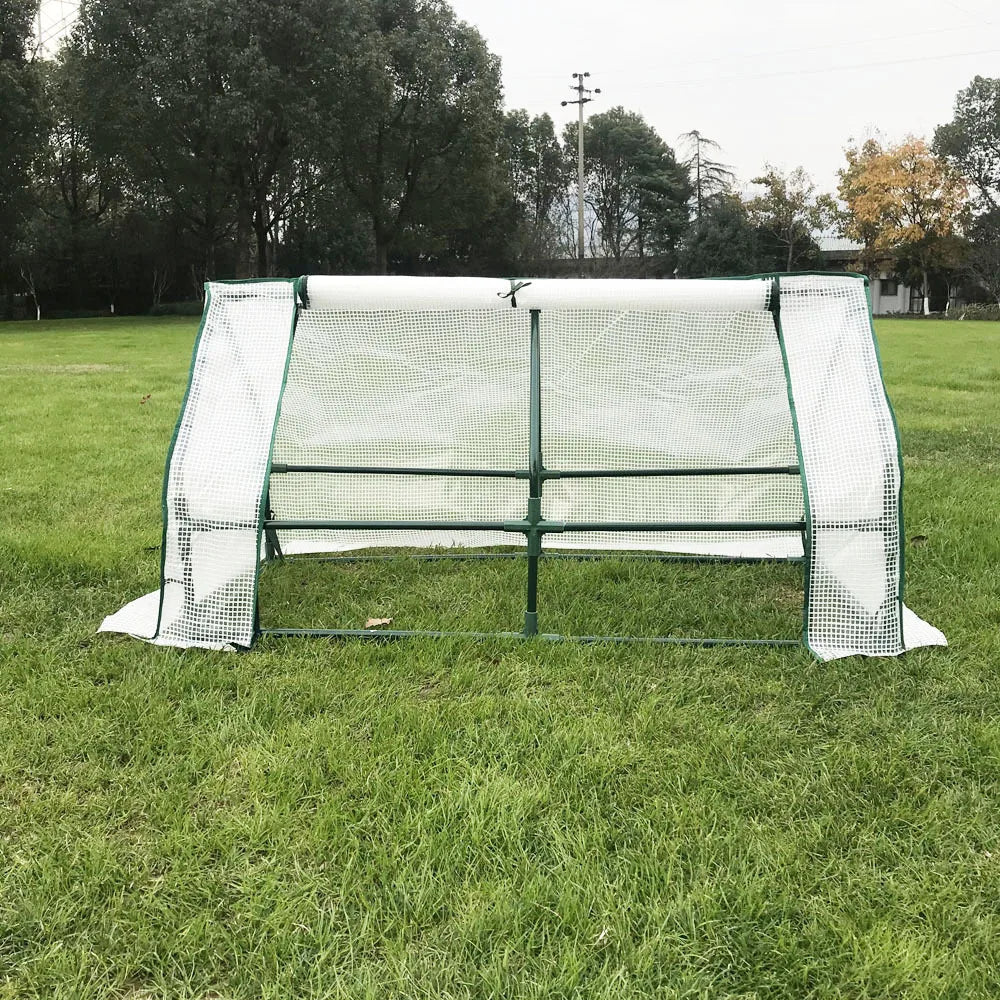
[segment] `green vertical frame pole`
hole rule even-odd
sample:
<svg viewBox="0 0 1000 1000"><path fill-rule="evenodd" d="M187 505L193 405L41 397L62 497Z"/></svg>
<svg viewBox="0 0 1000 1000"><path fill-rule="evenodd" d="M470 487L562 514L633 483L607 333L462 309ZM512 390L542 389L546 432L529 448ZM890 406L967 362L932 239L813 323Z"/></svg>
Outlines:
<svg viewBox="0 0 1000 1000"><path fill-rule="evenodd" d="M267 564L284 558L275 530L265 525L264 532L265 558ZM265 521L272 520L274 516L270 501L269 484L264 496Z"/></svg>
<svg viewBox="0 0 1000 1000"><path fill-rule="evenodd" d="M526 520L529 526L526 532L527 554L527 587L526 606L523 635L530 636L538 634L537 599L538 566L542 548L542 534L538 526L541 521L541 497L544 478L543 470L541 431L540 314L540 310L533 308L530 312L530 377L529 400L529 489L528 510Z"/></svg>

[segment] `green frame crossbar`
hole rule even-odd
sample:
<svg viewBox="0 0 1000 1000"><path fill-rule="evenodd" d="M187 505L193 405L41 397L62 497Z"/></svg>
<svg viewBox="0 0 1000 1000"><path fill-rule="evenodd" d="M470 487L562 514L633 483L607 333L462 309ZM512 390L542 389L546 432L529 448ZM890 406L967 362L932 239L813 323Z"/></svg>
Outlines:
<svg viewBox="0 0 1000 1000"><path fill-rule="evenodd" d="M275 519L267 501L263 526L266 563L283 559L276 532L304 530L472 530L518 533L525 537L525 553L418 554L422 559L527 558L527 578L524 623L521 632L466 632L460 631L260 627L258 618L257 634L281 637L337 637L383 640L408 637L536 638L555 641L669 644L700 646L802 646L801 638L766 639L610 636L570 636L538 632L538 579L544 536L551 533L624 532L759 532L807 534L807 520L703 522L677 521L555 521L542 517L543 484L551 479L801 475L799 465L690 468L652 468L609 470L557 470L544 467L542 446L540 309L530 309L529 446L528 469L477 469L272 463L268 475L331 474L483 477L527 480L529 486L526 517L516 520L485 521L436 519L411 520ZM799 562L805 567L804 586L808 586L808 565L805 557L717 557L700 555L640 554L637 558L699 562ZM349 555L326 557L316 561L330 562L390 558L383 556ZM597 553L548 553L547 557L591 559L603 557Z"/></svg>

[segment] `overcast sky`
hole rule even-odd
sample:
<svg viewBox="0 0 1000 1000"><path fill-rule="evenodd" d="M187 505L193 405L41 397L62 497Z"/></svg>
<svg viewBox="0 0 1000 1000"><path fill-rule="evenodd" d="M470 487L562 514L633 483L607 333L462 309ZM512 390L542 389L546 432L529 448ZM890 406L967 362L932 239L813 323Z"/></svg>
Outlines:
<svg viewBox="0 0 1000 1000"><path fill-rule="evenodd" d="M1000 5L994 0L762 0L751 3L734 0L613 0L585 3L551 0L449 0L459 17L476 26L502 62L506 107L551 114L558 130L578 113L575 107L560 108L560 100L571 99L572 72L590 71L589 85L603 90L585 110L592 113L618 105L641 113L671 147L680 133L696 129L723 145L722 157L745 183L768 161L785 170L802 165L823 189L833 191L847 141L878 132L892 142L910 133L931 138L935 126L951 119L955 94L976 75L1000 77Z"/></svg>
<svg viewBox="0 0 1000 1000"><path fill-rule="evenodd" d="M574 3L569 0L449 0L460 18L476 26L502 62L506 107L551 114L558 130L577 113L575 107L560 108L560 100L571 99L572 72L591 72L590 86L603 90L586 109L589 114L618 105L639 112L672 147L680 133L696 129L723 145L722 159L733 166L744 184L770 162L784 170L803 165L822 189L833 191L846 142L878 132L891 142L910 134L931 138L936 125L950 120L955 94L977 74L1000 77L1000 2L993 0L721 0L611 0ZM43 0L44 32L71 22L77 0Z"/></svg>

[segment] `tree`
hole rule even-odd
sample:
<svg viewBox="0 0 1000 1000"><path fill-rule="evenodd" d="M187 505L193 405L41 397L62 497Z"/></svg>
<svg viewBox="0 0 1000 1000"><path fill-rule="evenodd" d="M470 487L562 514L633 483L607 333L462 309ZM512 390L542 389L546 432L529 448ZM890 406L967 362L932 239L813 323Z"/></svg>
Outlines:
<svg viewBox="0 0 1000 1000"><path fill-rule="evenodd" d="M758 233L751 220L745 204L736 194L720 193L705 199L701 216L695 219L684 238L679 261L679 272L687 277L715 277L751 273L768 269L769 264L760 262Z"/></svg>
<svg viewBox="0 0 1000 1000"><path fill-rule="evenodd" d="M32 17L36 4L27 0L0 0L0 134L0 277L10 290L15 282L10 254L31 212L30 168L37 151L45 137L41 109L41 88L38 67L28 59L28 46L32 30Z"/></svg>
<svg viewBox="0 0 1000 1000"><path fill-rule="evenodd" d="M596 242L601 252L618 260L628 256L673 255L688 222L688 201L691 191L686 169L677 162L673 151L639 114L618 107L592 117L585 123L584 144L585 149L586 203L594 217ZM567 159L575 158L577 145L577 124L570 124L563 134Z"/></svg>
<svg viewBox="0 0 1000 1000"><path fill-rule="evenodd" d="M502 121L499 63L476 30L458 20L444 0L360 0L349 5L352 43L328 85L341 93L342 104L331 128L332 146L345 185L359 210L368 218L373 237L376 271L386 273L393 252L435 252L448 242L448 234L488 216L502 190L502 174L497 157Z"/></svg>
<svg viewBox="0 0 1000 1000"><path fill-rule="evenodd" d="M102 111L91 102L81 67L80 50L72 44L64 46L58 58L45 69L45 93L49 124L48 144L39 156L36 183L39 211L48 223L49 252L63 264L64 303L76 310L96 304L97 285L110 285L108 246L105 242L103 227L121 196L122 174L120 159L113 150L102 149L94 141L97 118Z"/></svg>
<svg viewBox="0 0 1000 1000"><path fill-rule="evenodd" d="M553 122L548 113L531 118L524 109L507 112L504 119L501 155L507 167L507 182L516 207L520 232L518 256L532 258L552 256L558 241L552 215L569 182L570 169L555 133Z"/></svg>
<svg viewBox="0 0 1000 1000"><path fill-rule="evenodd" d="M965 270L968 276L979 285L995 300L1000 302L1000 79L976 76L968 87L957 94L953 121L936 128L933 148L938 155L945 158L955 170L966 177L977 194L971 206L977 215L965 228L969 243L965 255Z"/></svg>
<svg viewBox="0 0 1000 1000"><path fill-rule="evenodd" d="M990 212L985 212L973 219L967 228L968 244L965 255L964 264L965 273L1000 305L1000 209Z"/></svg>
<svg viewBox="0 0 1000 1000"><path fill-rule="evenodd" d="M1000 210L1000 79L976 76L968 87L957 94L953 121L935 129L933 149L936 154L949 162L956 172L966 177L977 191L977 209L982 212Z"/></svg>
<svg viewBox="0 0 1000 1000"><path fill-rule="evenodd" d="M848 208L844 223L844 234L864 243L866 257L887 249L896 253L902 266L920 279L925 313L929 313L929 273L934 267L950 268L955 266L955 244L951 238L958 229L967 197L965 182L946 161L932 153L923 140L910 137L901 144L884 148L875 140L868 140L860 148L848 147L845 151L848 166L839 171L839 195Z"/></svg>
<svg viewBox="0 0 1000 1000"><path fill-rule="evenodd" d="M801 166L786 174L769 165L765 165L765 174L753 179L752 183L763 186L764 192L747 200L747 209L751 220L765 238L781 250L781 264L786 272L797 266L808 266L815 259L817 248L815 237L833 218L836 206L828 195L815 195L815 185Z"/></svg>
<svg viewBox="0 0 1000 1000"><path fill-rule="evenodd" d="M201 249L203 276L214 277L219 246L236 235L238 270L263 275L273 273L273 253L280 227L302 189L320 182L316 141L324 132L324 81L333 59L331 47L347 43L346 32L323 31L324 20L334 21L341 9L331 0L287 0L278 6L265 0L91 0L84 4L77 38L88 69L87 83L91 101L105 112L95 143L120 150L137 185L155 184Z"/></svg>
<svg viewBox="0 0 1000 1000"><path fill-rule="evenodd" d="M683 134L678 139L687 146L690 154L682 163L689 171L692 184L696 219L700 219L706 199L726 191L735 179L735 175L728 165L711 159L711 152L722 150L718 143L706 137L696 129Z"/></svg>
<svg viewBox="0 0 1000 1000"><path fill-rule="evenodd" d="M338 174L334 173L328 183L305 191L292 207L288 221L282 228L277 261L280 273L293 275L313 273L361 273L370 268L373 255L373 245L367 220L356 209Z"/></svg>

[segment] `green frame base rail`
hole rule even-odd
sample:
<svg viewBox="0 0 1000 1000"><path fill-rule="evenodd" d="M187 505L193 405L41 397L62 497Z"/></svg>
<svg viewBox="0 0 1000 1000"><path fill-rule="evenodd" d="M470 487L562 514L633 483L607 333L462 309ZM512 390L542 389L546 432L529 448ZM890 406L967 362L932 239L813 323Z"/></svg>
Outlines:
<svg viewBox="0 0 1000 1000"><path fill-rule="evenodd" d="M529 486L526 515L523 519L498 521L433 519L411 520L284 519L272 517L269 502L263 524L266 563L284 559L276 532L332 530L469 530L518 533L525 537L526 551L513 553L421 553L407 558L441 559L484 558L526 558L527 578L523 629L519 632L498 632L324 628L286 628L261 626L258 609L256 635L277 637L350 638L384 641L411 637L522 638L589 643L638 643L703 647L728 646L802 646L802 638L705 638L672 636L564 635L539 631L538 594L539 566L543 557L543 539L546 534L602 532L745 532L794 533L805 539L808 527L805 519L790 521L557 521L543 518L541 510L544 483L549 480L576 478L701 477L728 476L801 476L800 465L716 467L561 470L545 468L542 449L540 310L531 309L530 318L529 452L527 469L480 469L271 463L270 475L316 474L347 475L458 476L526 480ZM762 562L792 562L806 565L805 557L720 557L663 553L639 553L637 557L672 561L757 563ZM549 552L544 557L595 559L620 557L631 553ZM395 556L345 555L321 557L312 561L337 562L395 558ZM805 571L803 587L807 586L809 574Z"/></svg>
<svg viewBox="0 0 1000 1000"><path fill-rule="evenodd" d="M420 630L350 629L304 629L271 627L258 629L258 635L289 638L349 638L386 641L394 639L413 638L439 638L446 637L480 639L522 639L527 637L524 632L479 632ZM733 647L754 646L777 647L802 647L801 639L706 638L663 636L646 637L632 636L565 635L552 633L535 633L531 637L539 640L561 642L566 641L584 644L613 643L629 643L655 645L675 645L701 647Z"/></svg>

